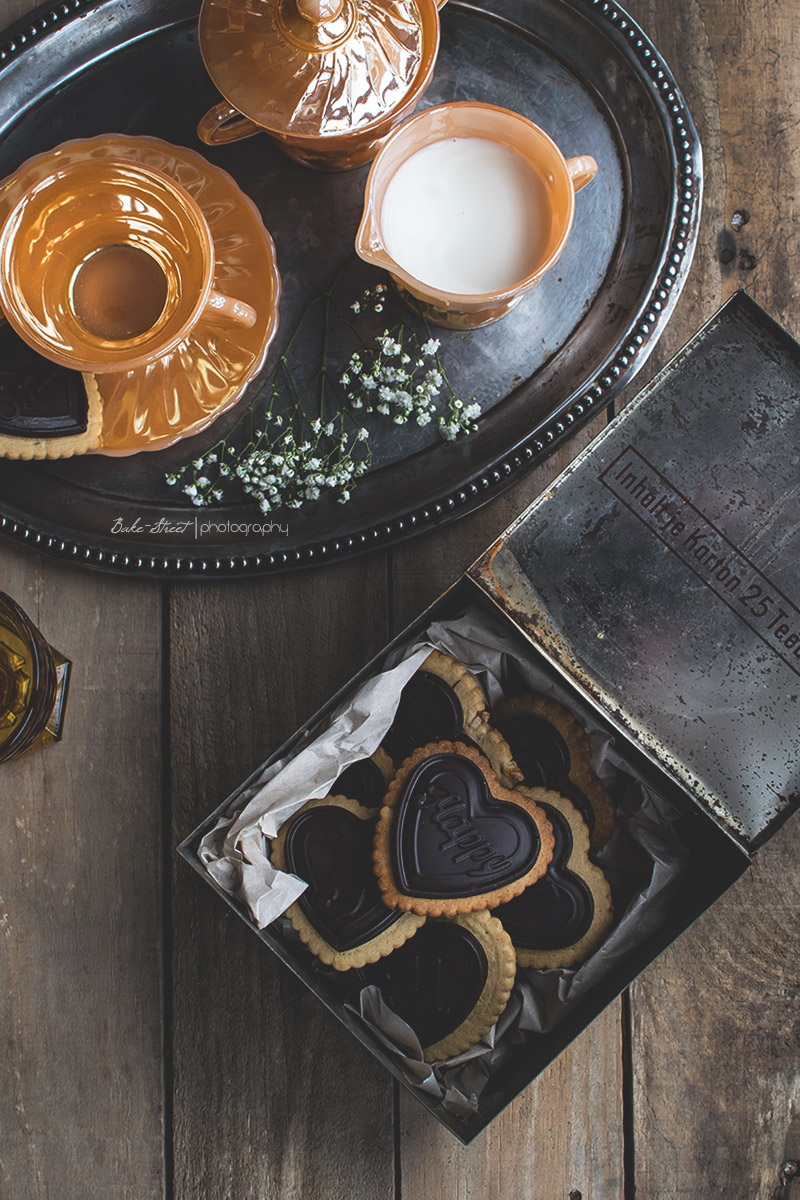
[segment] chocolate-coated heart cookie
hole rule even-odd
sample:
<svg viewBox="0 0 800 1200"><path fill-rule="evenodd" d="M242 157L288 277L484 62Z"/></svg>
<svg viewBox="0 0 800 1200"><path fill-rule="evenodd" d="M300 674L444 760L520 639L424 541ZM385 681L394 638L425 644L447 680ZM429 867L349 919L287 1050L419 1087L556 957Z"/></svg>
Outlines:
<svg viewBox="0 0 800 1200"><path fill-rule="evenodd" d="M513 784L522 778L512 760L508 746L498 731L490 725L484 692L478 681L461 662L438 650L432 650L421 666L404 687L392 724L381 745L397 767L417 749L428 744L443 741L468 741L487 757L496 773Z"/></svg>
<svg viewBox="0 0 800 1200"><path fill-rule="evenodd" d="M19 437L52 438L71 436L86 431L88 419L88 401L81 374L58 366L43 358L33 350L4 322L0 322L0 434Z"/></svg>
<svg viewBox="0 0 800 1200"><path fill-rule="evenodd" d="M456 739L462 730L464 716L462 706L452 686L436 674L420 669L411 678L403 689L393 722L381 745L395 763L401 763L416 749L431 742Z"/></svg>
<svg viewBox="0 0 800 1200"><path fill-rule="evenodd" d="M591 747L585 730L565 707L554 700L539 696L523 695L504 702L493 711L491 720L508 744L514 761L519 769L519 782L530 788L542 787L558 791L568 796L588 825L592 849L599 849L608 840L613 828L613 808L608 793L591 768Z"/></svg>
<svg viewBox="0 0 800 1200"><path fill-rule="evenodd" d="M331 795L342 795L350 798L367 808L378 808L382 802L389 783L394 773L393 765L387 754L379 748L371 757L359 760L347 767L338 777L331 788Z"/></svg>
<svg viewBox="0 0 800 1200"><path fill-rule="evenodd" d="M498 922L482 911L452 919L428 921L410 941L379 962L358 972L359 983L378 986L386 1004L412 1028L418 1037L427 1062L459 1054L473 1044L496 1023L508 1000L515 975L514 952L510 940Z"/></svg>
<svg viewBox="0 0 800 1200"><path fill-rule="evenodd" d="M487 908L511 898L543 874L552 854L552 830L536 802L501 786L485 758L461 743L440 742L420 749L406 761L389 788L375 834L375 869L387 904L429 915L447 915Z"/></svg>
<svg viewBox="0 0 800 1200"><path fill-rule="evenodd" d="M555 792L534 789L529 792L543 807L553 828L554 840L553 857L545 875L537 882L509 902L498 907L494 913L512 938L520 965L538 967L575 967L592 953L609 932L613 917L610 889L601 869L590 862L588 830L580 814L567 798Z"/></svg>
<svg viewBox="0 0 800 1200"><path fill-rule="evenodd" d="M376 813L345 797L330 797L325 800L311 800L284 824L273 844L271 858L274 865L303 879L309 886L286 913L310 949L325 962L341 970L363 965L391 952L416 930L423 920L389 908L383 902L372 868L371 851Z"/></svg>

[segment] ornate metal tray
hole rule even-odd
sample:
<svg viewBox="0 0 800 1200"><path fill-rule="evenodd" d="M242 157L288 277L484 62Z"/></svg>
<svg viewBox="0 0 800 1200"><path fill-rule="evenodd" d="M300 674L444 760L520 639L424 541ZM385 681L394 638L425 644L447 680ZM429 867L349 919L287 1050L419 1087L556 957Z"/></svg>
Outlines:
<svg viewBox="0 0 800 1200"><path fill-rule="evenodd" d="M642 365L663 329L688 272L698 228L702 186L700 145L690 116L670 71L646 37L622 10L604 0L489 0L481 6L451 0L442 14L442 48L424 105L474 98L518 110L548 129L566 156L591 152L600 164L598 178L577 197L575 224L565 253L540 286L500 323L472 333L442 332L442 356L457 391L481 403L479 429L464 440L443 443L434 430L385 425L373 435L373 464L346 506L324 499L273 517L273 533L240 530L265 520L249 500L198 511L167 485L164 476L217 441L221 424L168 450L119 459L88 456L59 463L0 462L0 532L58 557L113 571L159 577L225 577L282 570L335 560L399 541L468 512L498 493L610 401ZM0 178L12 172L27 158L69 138L112 132L150 134L197 149L195 121L218 98L202 66L196 40L197 0L66 0L56 7L43 7L8 32L0 50ZM229 172L256 203L276 242L284 287L280 330L271 355L279 351L308 300L325 290L352 250L367 169L338 175L312 172L290 163L260 137L203 154ZM378 281L355 272L356 285Z"/></svg>

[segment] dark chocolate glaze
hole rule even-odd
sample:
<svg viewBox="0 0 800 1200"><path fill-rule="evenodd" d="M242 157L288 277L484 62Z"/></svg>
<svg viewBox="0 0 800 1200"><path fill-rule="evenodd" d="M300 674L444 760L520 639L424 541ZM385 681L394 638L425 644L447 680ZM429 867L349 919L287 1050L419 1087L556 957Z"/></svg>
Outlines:
<svg viewBox="0 0 800 1200"><path fill-rule="evenodd" d="M558 791L572 801L586 822L591 835L595 822L594 811L586 796L569 778L571 762L568 746L554 726L545 718L526 713L518 713L494 724L509 745L513 758L524 775L523 783L529 787L544 787Z"/></svg>
<svg viewBox="0 0 800 1200"><path fill-rule="evenodd" d="M546 814L552 825L554 837L553 858L544 877L510 901L495 908L493 913L501 922L515 945L525 949L546 950L572 946L583 937L591 925L594 914L594 904L591 892L582 879L565 867L572 850L572 837L568 822L558 811L544 804Z"/></svg>
<svg viewBox="0 0 800 1200"><path fill-rule="evenodd" d="M394 720L383 741L383 748L397 766L416 749L433 742L451 741L459 736L463 725L463 711L459 700L451 686L438 676L421 670L413 675L403 689Z"/></svg>
<svg viewBox="0 0 800 1200"><path fill-rule="evenodd" d="M345 796L356 801L365 807L372 808L380 806L387 790L387 786L382 772L372 758L366 758L353 763L342 772L331 787L331 794Z"/></svg>
<svg viewBox="0 0 800 1200"><path fill-rule="evenodd" d="M372 984L378 986L387 1005L413 1029L424 1049L437 1043L460 1026L475 1006L484 988L488 973L487 955L480 941L468 930L452 921L428 921L412 938L388 956L358 971L358 977L362 985Z"/></svg>
<svg viewBox="0 0 800 1200"><path fill-rule="evenodd" d="M523 808L491 796L484 774L472 760L453 752L428 757L411 772L396 804L392 843L393 866L399 889L407 895L438 899L473 896L497 890L521 878L534 866L541 848L537 824Z"/></svg>
<svg viewBox="0 0 800 1200"><path fill-rule="evenodd" d="M376 819L361 819L348 810L332 805L316 807L300 814L291 824L284 842L286 869L310 884L299 900L300 908L329 944L337 951L349 950L369 940L399 919L400 912L389 908L383 903L372 865L372 845Z"/></svg>
<svg viewBox="0 0 800 1200"><path fill-rule="evenodd" d="M4 321L0 325L0 434L33 438L70 436L86 432L88 420L88 402L81 374L56 365L36 353Z"/></svg>

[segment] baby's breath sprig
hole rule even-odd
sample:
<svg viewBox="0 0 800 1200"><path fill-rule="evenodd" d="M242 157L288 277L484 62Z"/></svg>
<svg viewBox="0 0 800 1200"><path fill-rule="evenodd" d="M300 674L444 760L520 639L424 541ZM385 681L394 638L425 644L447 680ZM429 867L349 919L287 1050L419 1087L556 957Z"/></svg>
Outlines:
<svg viewBox="0 0 800 1200"><path fill-rule="evenodd" d="M395 424L404 425L413 420L420 427L428 426L436 414L438 397L444 388L447 399L447 412L438 418L438 432L446 440L454 440L459 434L475 431L480 408L474 397L467 406L459 399L451 385L439 356L441 340L432 337L430 329L425 321L425 340L413 329L402 323L377 335L370 346L362 343L362 349L353 353L339 381L353 409L390 417ZM382 312L386 287L379 284L351 306L353 313Z"/></svg>
<svg viewBox="0 0 800 1200"><path fill-rule="evenodd" d="M320 419L309 422L307 435L300 440L292 428L276 436L263 429L242 449L227 448L227 461L222 464L248 494L256 500L261 511L266 513L281 507L296 509L308 500L318 499L325 490L333 491L339 503L347 503L354 481L367 471L367 461L353 457L358 444L366 440L367 431L361 428L353 439L343 429L343 422L340 416L324 425Z"/></svg>
<svg viewBox="0 0 800 1200"><path fill-rule="evenodd" d="M232 484L256 501L261 512L266 514L281 508L299 509L306 501L319 499L326 491L332 493L340 504L348 502L354 482L366 473L371 459L367 432L337 400L334 413L330 413L329 395L336 382L331 378L328 365L329 328L332 316L332 294L339 276L329 289L307 306L294 329L286 347L256 395L229 432L202 455L165 479L172 486L179 486L195 506L204 507L221 502ZM299 387L289 359L297 337L315 311L322 310L322 352L319 366L303 388ZM264 413L256 419L256 407L260 401L265 400ZM314 405L314 392L318 415L312 418L306 411ZM242 445L242 431L246 424L249 435Z"/></svg>
<svg viewBox="0 0 800 1200"><path fill-rule="evenodd" d="M222 502L233 488L253 498L264 514L283 508L296 509L327 494L346 504L357 481L367 472L371 459L368 428L361 424L360 410L404 425L412 419L421 427L431 423L444 401L447 409L437 417L438 434L447 441L476 429L480 408L474 398L466 405L456 396L439 357L440 343L425 323L424 335L402 321L366 342L360 328L363 319L374 320L388 302L387 285L377 283L349 306L349 314L342 315L333 296L345 267L328 290L309 303L297 323L284 350L252 400L231 429L208 450L166 477L167 483L182 490L195 506L203 507ZM315 314L322 322L320 365L301 386L296 375L307 375L307 355L295 354L299 362L293 369L292 352L301 330ZM334 319L351 331L362 347L352 354L343 371L329 364L329 333Z"/></svg>

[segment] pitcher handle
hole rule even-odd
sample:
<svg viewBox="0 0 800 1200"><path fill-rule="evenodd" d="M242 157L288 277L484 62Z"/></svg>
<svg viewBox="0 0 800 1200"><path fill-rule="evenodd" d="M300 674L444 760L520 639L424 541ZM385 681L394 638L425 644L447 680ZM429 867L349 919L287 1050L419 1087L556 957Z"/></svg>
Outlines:
<svg viewBox="0 0 800 1200"><path fill-rule="evenodd" d="M234 299L212 290L207 303L206 310L211 310L216 313L248 328L252 328L258 318L256 312L250 305L245 302Z"/></svg>
<svg viewBox="0 0 800 1200"><path fill-rule="evenodd" d="M206 144L212 146L221 145L243 139L262 132L262 128L254 122L241 115L236 108L223 101L214 106L202 117L197 126L198 137Z"/></svg>
<svg viewBox="0 0 800 1200"><path fill-rule="evenodd" d="M579 191L595 177L598 171L598 165L595 159L589 155L582 155L566 160L566 166L571 178L573 186L575 192Z"/></svg>

